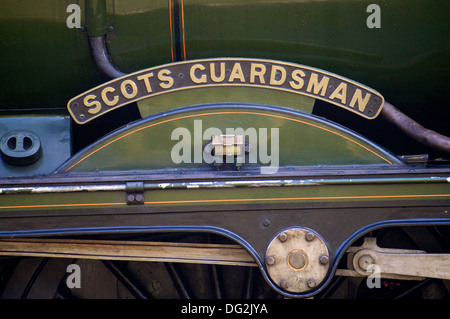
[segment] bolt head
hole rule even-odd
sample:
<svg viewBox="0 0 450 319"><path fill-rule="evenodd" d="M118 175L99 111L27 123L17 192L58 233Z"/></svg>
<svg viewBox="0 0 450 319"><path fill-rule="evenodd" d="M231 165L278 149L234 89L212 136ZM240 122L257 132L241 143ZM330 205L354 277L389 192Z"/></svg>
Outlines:
<svg viewBox="0 0 450 319"><path fill-rule="evenodd" d="M275 259L273 256L268 256L267 258L266 256L266 261L267 265L274 265L276 260Z"/></svg>
<svg viewBox="0 0 450 319"><path fill-rule="evenodd" d="M314 240L315 236L312 232L308 232L305 236L305 237L307 241L311 241Z"/></svg>
<svg viewBox="0 0 450 319"><path fill-rule="evenodd" d="M327 255L323 255L319 257L319 262L323 265L324 265L328 264L329 260L329 257Z"/></svg>
<svg viewBox="0 0 450 319"><path fill-rule="evenodd" d="M288 237L288 235L284 232L282 232L282 233L278 235L278 239L282 242L283 242L287 241Z"/></svg>
<svg viewBox="0 0 450 319"><path fill-rule="evenodd" d="M286 280L281 280L280 285L283 289L288 289L289 287L289 282Z"/></svg>
<svg viewBox="0 0 450 319"><path fill-rule="evenodd" d="M317 283L316 282L313 278L310 278L309 280L308 278L307 285L309 288L313 288L315 287Z"/></svg>

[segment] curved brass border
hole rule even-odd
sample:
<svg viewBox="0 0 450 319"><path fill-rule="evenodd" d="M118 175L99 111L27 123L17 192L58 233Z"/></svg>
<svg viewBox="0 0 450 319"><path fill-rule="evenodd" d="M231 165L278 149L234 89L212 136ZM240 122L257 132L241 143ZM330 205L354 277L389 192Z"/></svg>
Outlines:
<svg viewBox="0 0 450 319"><path fill-rule="evenodd" d="M273 117L296 122L311 126L328 132L335 135L345 139L357 145L375 155L383 160L388 164L392 165L393 163L379 154L365 146L350 138L339 133L315 124L300 120L284 116L264 113L255 112L247 111L222 111L220 112L212 112L197 114L186 115L161 121L144 126L136 129L118 137L110 141L91 152L66 169L65 170L66 173L83 161L102 149L110 145L115 142L135 133L151 127L181 119L204 116L212 115L235 114L248 114L266 116Z"/></svg>

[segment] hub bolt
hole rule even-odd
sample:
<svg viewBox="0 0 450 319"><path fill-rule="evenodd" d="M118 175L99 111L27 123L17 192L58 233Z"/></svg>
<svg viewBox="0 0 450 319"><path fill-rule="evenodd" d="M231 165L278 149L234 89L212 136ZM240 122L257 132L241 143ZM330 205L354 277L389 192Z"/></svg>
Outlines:
<svg viewBox="0 0 450 319"><path fill-rule="evenodd" d="M323 255L319 257L319 260L322 265L324 265L328 264L329 260L329 257L327 255Z"/></svg>
<svg viewBox="0 0 450 319"><path fill-rule="evenodd" d="M281 280L280 285L283 289L285 289L289 288L289 284L287 280Z"/></svg>
<svg viewBox="0 0 450 319"><path fill-rule="evenodd" d="M266 263L269 265L274 265L275 263L275 258L273 256L270 256L266 257Z"/></svg>
<svg viewBox="0 0 450 319"><path fill-rule="evenodd" d="M285 232L281 232L283 233L279 234L278 239L282 242L283 242L287 241L288 237L288 236Z"/></svg>
<svg viewBox="0 0 450 319"><path fill-rule="evenodd" d="M315 236L312 232L308 232L305 236L307 241L311 241L314 240Z"/></svg>
<svg viewBox="0 0 450 319"><path fill-rule="evenodd" d="M316 282L313 278L309 278L311 279L309 279L308 278L307 285L309 288L314 288L316 286Z"/></svg>

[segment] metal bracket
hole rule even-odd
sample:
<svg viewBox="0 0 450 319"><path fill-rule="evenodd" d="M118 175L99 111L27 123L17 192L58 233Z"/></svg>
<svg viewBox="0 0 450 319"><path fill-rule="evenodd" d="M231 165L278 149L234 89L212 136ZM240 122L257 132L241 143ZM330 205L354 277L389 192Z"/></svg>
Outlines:
<svg viewBox="0 0 450 319"><path fill-rule="evenodd" d="M142 182L127 182L126 185L126 194L127 204L130 205L143 205L145 200L144 193L144 183Z"/></svg>
<svg viewBox="0 0 450 319"><path fill-rule="evenodd" d="M249 153L248 152L249 147L247 147L243 135L236 135L233 134L229 135L211 135L211 144L206 146L213 149L212 150L214 161L214 166L218 167L226 163L233 163L236 168L239 169L245 161L245 153Z"/></svg>

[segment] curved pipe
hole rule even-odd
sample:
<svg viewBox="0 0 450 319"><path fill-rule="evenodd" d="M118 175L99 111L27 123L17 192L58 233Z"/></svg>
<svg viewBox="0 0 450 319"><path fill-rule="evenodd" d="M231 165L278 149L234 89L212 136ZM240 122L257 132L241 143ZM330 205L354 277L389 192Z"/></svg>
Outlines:
<svg viewBox="0 0 450 319"><path fill-rule="evenodd" d="M98 68L103 74L111 78L116 78L121 77L126 75L126 73L121 72L113 63L109 55L106 44L106 35L100 36L90 36L88 37L90 49L91 49L91 53Z"/></svg>
<svg viewBox="0 0 450 319"><path fill-rule="evenodd" d="M450 138L446 136L440 134L434 131L425 128L403 113L386 101L381 111L381 115L392 124L400 128L403 132L411 137L415 140L427 146L443 152L450 153Z"/></svg>

